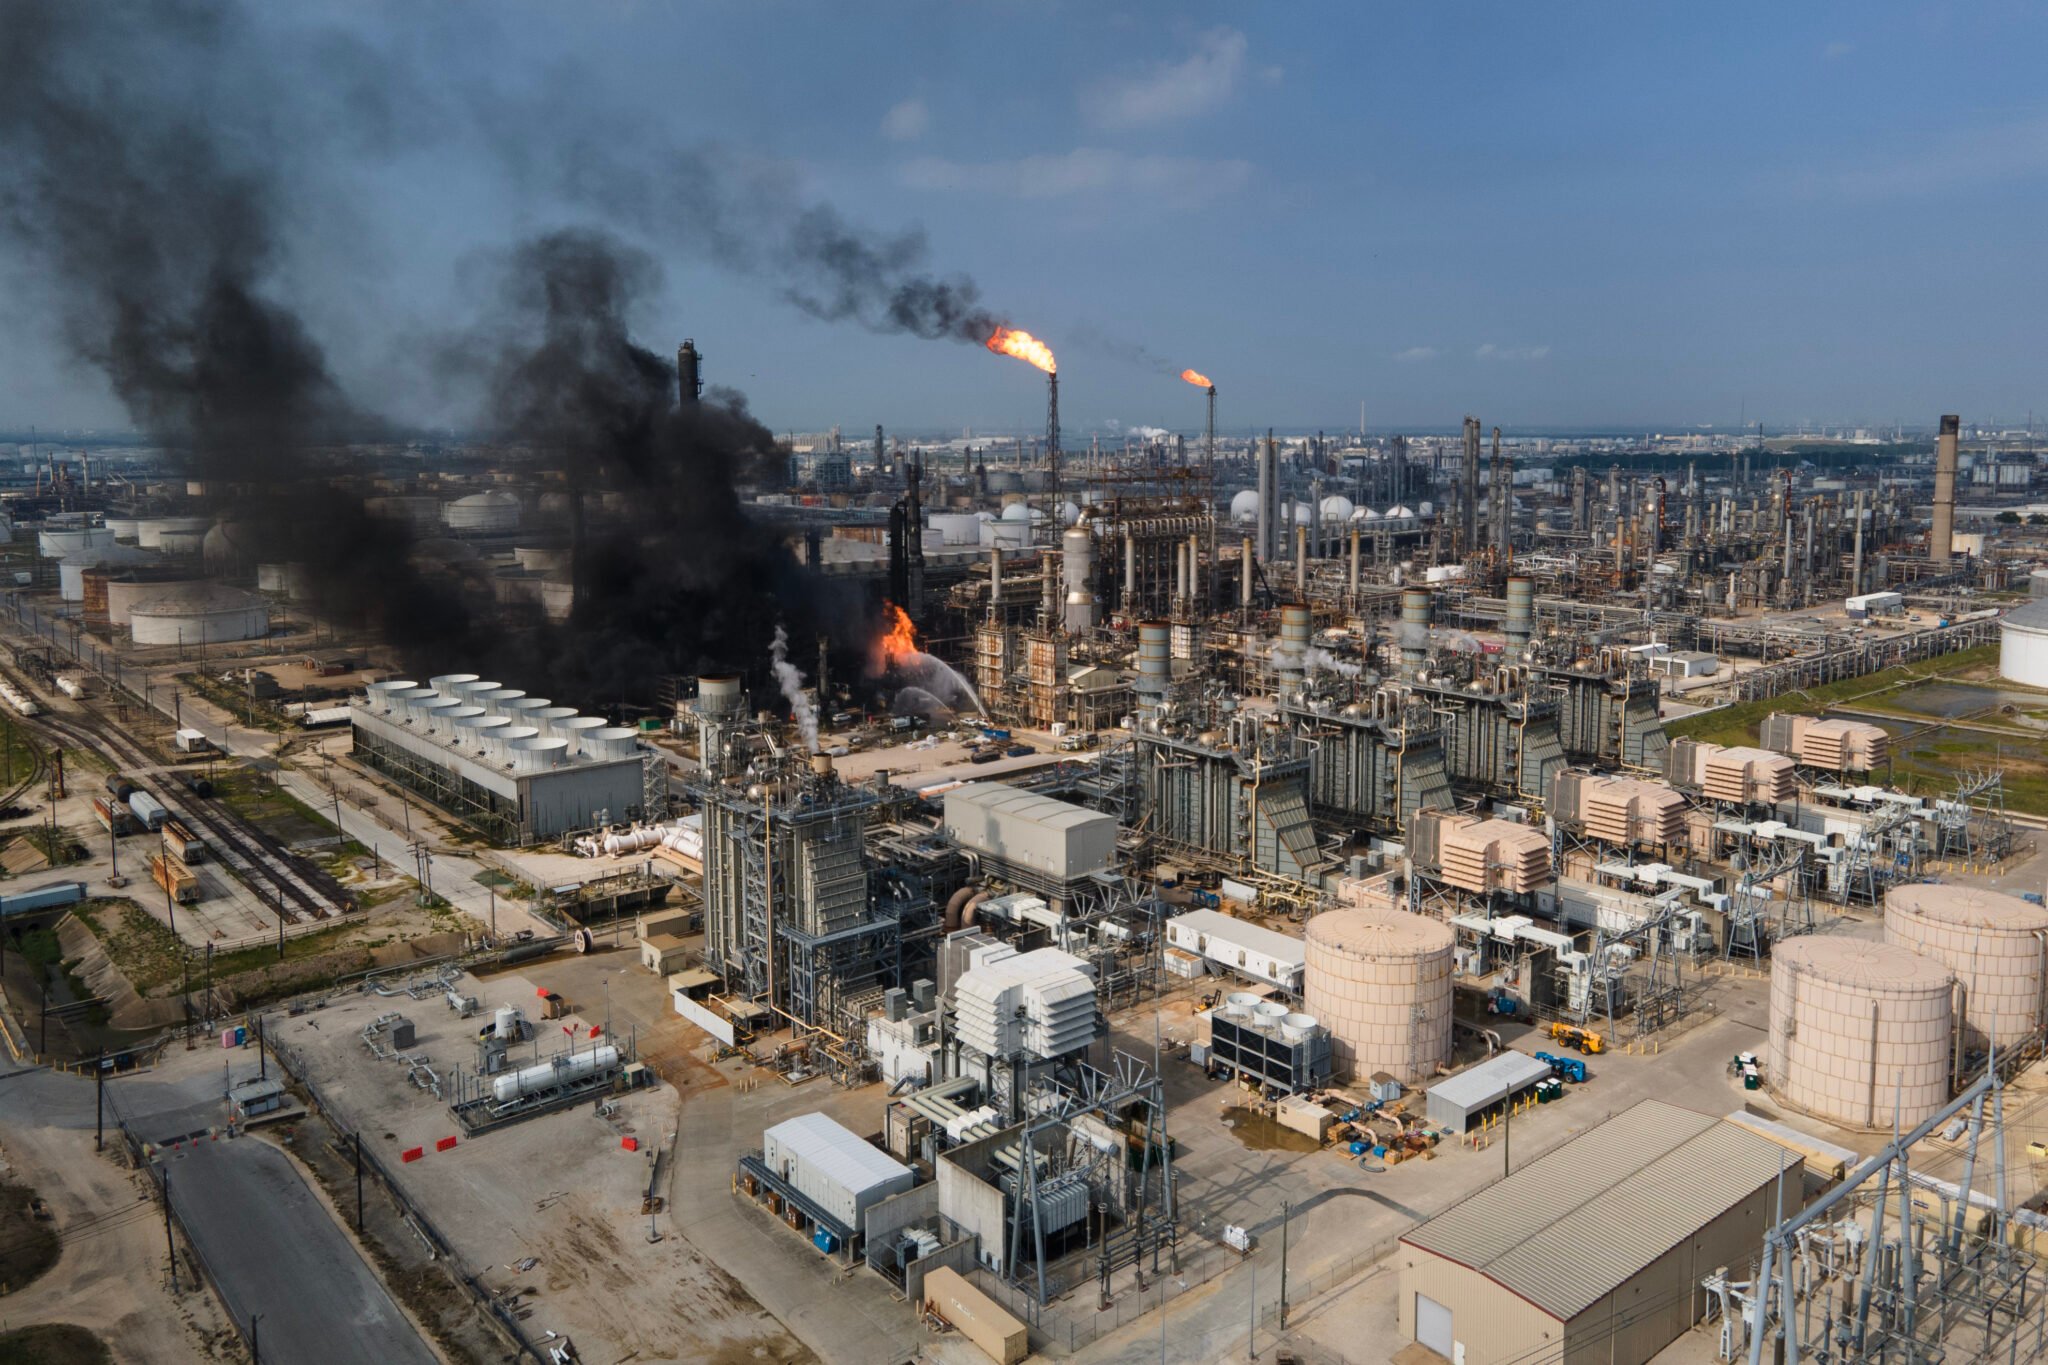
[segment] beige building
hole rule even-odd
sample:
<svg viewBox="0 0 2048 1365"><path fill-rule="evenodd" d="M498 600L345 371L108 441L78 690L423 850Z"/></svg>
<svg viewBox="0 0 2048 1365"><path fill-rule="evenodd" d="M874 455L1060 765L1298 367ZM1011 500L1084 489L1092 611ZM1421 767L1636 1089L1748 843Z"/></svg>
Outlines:
<svg viewBox="0 0 2048 1365"><path fill-rule="evenodd" d="M1747 1267L1774 1216L1784 1149L1753 1132L1685 1108L1652 1099L1636 1106L1407 1234L1398 1248L1400 1334L1462 1365L1643 1365L1701 1318L1707 1304L1698 1282L1720 1266ZM1800 1202L1800 1166L1791 1163L1787 1213Z"/></svg>

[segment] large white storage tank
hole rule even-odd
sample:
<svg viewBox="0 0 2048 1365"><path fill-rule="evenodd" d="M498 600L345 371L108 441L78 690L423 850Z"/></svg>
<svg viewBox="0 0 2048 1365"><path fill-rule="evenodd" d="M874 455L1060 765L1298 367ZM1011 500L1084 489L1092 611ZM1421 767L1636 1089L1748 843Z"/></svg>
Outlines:
<svg viewBox="0 0 2048 1365"><path fill-rule="evenodd" d="M1804 1112L1844 1126L1875 1129L1891 1127L1896 1101L1899 1124L1908 1130L1938 1110L1950 1096L1954 977L1945 966L1889 943L1810 934L1776 945L1772 970L1766 1079L1781 1101Z"/></svg>
<svg viewBox="0 0 2048 1365"><path fill-rule="evenodd" d="M491 489L454 500L442 510L442 520L451 531L477 533L502 533L517 529L520 519L520 505L517 496L502 490Z"/></svg>
<svg viewBox="0 0 2048 1365"><path fill-rule="evenodd" d="M2048 687L2048 601L2033 601L2008 614L2000 620L2001 634L1999 672L2005 678L2035 687Z"/></svg>
<svg viewBox="0 0 2048 1365"><path fill-rule="evenodd" d="M1893 888L1886 895L1885 940L1948 967L1961 982L1966 1045L1981 1050L1994 1040L2003 1049L2028 1039L2043 1023L2043 991L2048 984L2048 910L2017 897L1979 888L1936 884L1912 884Z"/></svg>
<svg viewBox="0 0 2048 1365"><path fill-rule="evenodd" d="M269 606L262 598L225 586L208 584L196 590L180 589L134 603L129 612L130 635L136 645L188 645L258 639L268 634L270 627Z"/></svg>
<svg viewBox="0 0 2048 1365"><path fill-rule="evenodd" d="M1385 1071L1407 1086L1428 1080L1451 1055L1453 936L1447 924L1410 913L1344 908L1316 915L1306 925L1304 996L1306 1012L1319 1018L1331 1034L1334 1070L1341 1076L1360 1080Z"/></svg>

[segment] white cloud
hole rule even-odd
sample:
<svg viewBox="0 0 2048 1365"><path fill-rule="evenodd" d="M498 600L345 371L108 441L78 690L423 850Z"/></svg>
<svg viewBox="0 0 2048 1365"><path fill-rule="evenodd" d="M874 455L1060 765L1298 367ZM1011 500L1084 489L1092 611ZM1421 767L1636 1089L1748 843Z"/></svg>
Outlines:
<svg viewBox="0 0 2048 1365"><path fill-rule="evenodd" d="M1408 347L1396 353L1393 357L1397 362L1423 362L1437 359L1442 353L1437 347L1422 345Z"/></svg>
<svg viewBox="0 0 2048 1365"><path fill-rule="evenodd" d="M1483 360L1514 361L1540 361L1547 357L1552 347L1548 345L1501 346L1491 342L1480 345L1475 351L1475 358Z"/></svg>
<svg viewBox="0 0 2048 1365"><path fill-rule="evenodd" d="M1245 72L1248 43L1243 33L1229 28L1217 28L1199 35L1194 52L1184 60L1159 66L1105 83L1083 95L1083 108L1099 125L1115 128L1155 125L1192 117L1220 105L1235 92Z"/></svg>
<svg viewBox="0 0 2048 1365"><path fill-rule="evenodd" d="M900 102L887 111L880 124L882 135L892 141L905 142L920 139L930 128L930 111L923 99L913 96Z"/></svg>
<svg viewBox="0 0 2048 1365"><path fill-rule="evenodd" d="M1082 147L1063 153L1049 153L989 162L961 162L935 157L916 157L898 167L898 180L908 188L931 191L959 191L1029 200L1047 200L1092 193L1146 194L1185 205L1236 192L1248 182L1253 168L1246 161L1129 154L1113 150Z"/></svg>

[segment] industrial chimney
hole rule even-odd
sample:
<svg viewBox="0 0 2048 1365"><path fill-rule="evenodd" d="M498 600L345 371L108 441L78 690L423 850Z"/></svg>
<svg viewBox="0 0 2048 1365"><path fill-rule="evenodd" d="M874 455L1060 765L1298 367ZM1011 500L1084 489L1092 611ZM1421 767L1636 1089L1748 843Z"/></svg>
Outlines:
<svg viewBox="0 0 2048 1365"><path fill-rule="evenodd" d="M1941 416L1936 456L1932 524L1929 543L1929 560L1936 565L1947 565L1951 560L1953 537L1955 486L1958 462L1959 415L1950 414Z"/></svg>
<svg viewBox="0 0 2048 1365"><path fill-rule="evenodd" d="M695 347L693 339L686 339L678 349L677 358L680 403L686 406L700 402L702 390L701 369L701 355Z"/></svg>

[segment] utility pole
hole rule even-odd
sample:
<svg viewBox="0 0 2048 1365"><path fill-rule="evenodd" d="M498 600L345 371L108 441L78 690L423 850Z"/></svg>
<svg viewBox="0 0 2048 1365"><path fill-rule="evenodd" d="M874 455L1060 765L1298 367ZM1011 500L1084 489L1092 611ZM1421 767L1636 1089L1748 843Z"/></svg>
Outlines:
<svg viewBox="0 0 2048 1365"><path fill-rule="evenodd" d="M177 1276L174 1239L172 1230L171 1181L169 1167L163 1167L160 1171L164 1209L165 1227L170 1266L171 1283L173 1292L177 1293Z"/></svg>
<svg viewBox="0 0 2048 1365"><path fill-rule="evenodd" d="M1281 1286L1279 1304L1279 1327L1284 1333L1286 1326L1288 1303L1288 1226L1291 1213L1291 1201L1283 1201L1283 1217L1280 1252Z"/></svg>
<svg viewBox="0 0 2048 1365"><path fill-rule="evenodd" d="M259 1079L267 1079L267 1058L264 1042L264 1028L262 1016L259 1012L256 1019L258 1048L259 1054Z"/></svg>
<svg viewBox="0 0 2048 1365"><path fill-rule="evenodd" d="M95 1151L100 1151L103 1147L103 1115L104 1081L106 1062L104 1045L99 1050L95 1067L96 1095Z"/></svg>

